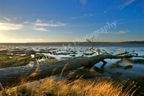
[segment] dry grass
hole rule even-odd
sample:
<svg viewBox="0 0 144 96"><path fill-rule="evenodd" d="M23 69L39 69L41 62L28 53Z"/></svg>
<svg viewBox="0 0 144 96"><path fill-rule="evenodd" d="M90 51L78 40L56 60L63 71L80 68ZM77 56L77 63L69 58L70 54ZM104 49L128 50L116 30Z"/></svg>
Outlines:
<svg viewBox="0 0 144 96"><path fill-rule="evenodd" d="M99 79L94 81L92 80L88 80L78 79L74 81L71 82L66 80L58 81L52 78L50 78L42 81L41 82L29 83L5 90L0 93L0 96L132 96L133 93L130 94L130 91L134 88L132 87L127 87L125 91L123 91L124 84L127 82L115 83L109 79Z"/></svg>

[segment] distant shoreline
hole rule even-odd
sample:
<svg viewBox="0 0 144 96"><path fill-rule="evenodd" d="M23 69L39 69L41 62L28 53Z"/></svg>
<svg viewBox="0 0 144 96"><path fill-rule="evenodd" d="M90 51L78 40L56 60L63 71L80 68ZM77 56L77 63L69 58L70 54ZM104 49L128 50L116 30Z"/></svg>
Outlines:
<svg viewBox="0 0 144 96"><path fill-rule="evenodd" d="M1 42L0 44L53 44L51 43L56 44L67 43L65 44L71 43L69 44L74 43L78 43L76 44L83 43L89 43L87 42L30 42L16 43L12 43L14 42L8 43L3 43ZM114 44L123 43L135 43L144 44L144 41L124 41L122 42L92 42L95 44L96 43L100 43L98 44L103 43L114 43L112 44L116 43Z"/></svg>
<svg viewBox="0 0 144 96"><path fill-rule="evenodd" d="M62 47L66 48L65 47L69 48L74 47L78 47L82 46L89 47L93 46L96 47L144 47L144 41L128 41L124 42L93 42L93 44L92 44L88 42L33 42L29 43L31 42L27 43L0 43L0 47L8 46L10 47L14 46L12 47L17 46L15 47L20 46L24 46L31 47L35 46L42 47Z"/></svg>

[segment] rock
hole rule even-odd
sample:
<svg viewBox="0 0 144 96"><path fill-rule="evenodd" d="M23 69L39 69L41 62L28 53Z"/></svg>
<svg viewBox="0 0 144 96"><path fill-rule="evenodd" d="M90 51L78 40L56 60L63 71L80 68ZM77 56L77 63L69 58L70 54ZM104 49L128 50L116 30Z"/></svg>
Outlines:
<svg viewBox="0 0 144 96"><path fill-rule="evenodd" d="M128 69L133 67L132 64L127 64L122 68L124 69Z"/></svg>

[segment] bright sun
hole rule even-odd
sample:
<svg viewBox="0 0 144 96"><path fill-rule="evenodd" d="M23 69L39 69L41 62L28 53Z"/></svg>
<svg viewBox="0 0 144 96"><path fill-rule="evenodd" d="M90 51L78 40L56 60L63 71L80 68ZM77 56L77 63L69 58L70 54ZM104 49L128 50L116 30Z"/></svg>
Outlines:
<svg viewBox="0 0 144 96"><path fill-rule="evenodd" d="M0 32L0 43L7 42L9 40L3 35L4 34Z"/></svg>

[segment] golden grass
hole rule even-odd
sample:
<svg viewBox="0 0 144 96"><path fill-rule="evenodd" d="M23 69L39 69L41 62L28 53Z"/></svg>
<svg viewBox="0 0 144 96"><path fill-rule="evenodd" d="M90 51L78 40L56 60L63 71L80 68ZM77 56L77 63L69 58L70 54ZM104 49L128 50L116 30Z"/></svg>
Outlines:
<svg viewBox="0 0 144 96"><path fill-rule="evenodd" d="M125 91L122 91L124 86L125 82L117 83L115 83L109 79L98 79L94 81L95 80L88 80L78 79L71 82L66 80L57 81L53 78L49 78L40 82L30 83L25 84L12 88L4 90L0 93L0 96L132 96L133 94L134 93L130 94L130 90L131 91L133 87L127 87Z"/></svg>

